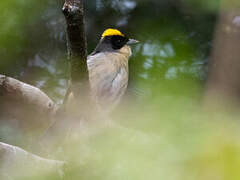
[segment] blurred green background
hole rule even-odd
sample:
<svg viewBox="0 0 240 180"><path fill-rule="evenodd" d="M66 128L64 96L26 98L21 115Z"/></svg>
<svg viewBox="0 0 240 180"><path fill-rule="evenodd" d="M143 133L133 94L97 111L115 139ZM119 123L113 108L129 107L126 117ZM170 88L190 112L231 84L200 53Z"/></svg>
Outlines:
<svg viewBox="0 0 240 180"><path fill-rule="evenodd" d="M212 43L218 12L219 0L194 0L94 0L85 2L85 19L89 53L94 49L103 31L108 27L118 28L125 34L142 42L133 48L133 56L130 61L130 79L128 91L123 101L112 117L123 128L110 128L76 140L68 140L64 147L64 152L51 155L69 161L70 167L66 172L66 179L125 179L139 179L188 180L197 179L206 180L239 179L240 157L238 112L229 114L223 111L207 112L202 107L202 100L207 73L209 56L213 43ZM39 1L29 0L6 0L0 2L0 74L11 76L40 88L57 102L61 103L65 93L69 76L68 63L66 59L66 47L65 20L61 11L63 0L50 1L44 0ZM12 142L22 141L17 133L2 127L0 139ZM39 174L33 179L55 179L55 176ZM23 176L24 180L29 179Z"/></svg>

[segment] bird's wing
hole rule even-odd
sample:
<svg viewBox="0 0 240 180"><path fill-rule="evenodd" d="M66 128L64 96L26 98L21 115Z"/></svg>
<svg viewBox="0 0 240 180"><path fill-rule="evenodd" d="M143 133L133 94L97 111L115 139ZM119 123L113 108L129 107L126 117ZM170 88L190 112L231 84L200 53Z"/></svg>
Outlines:
<svg viewBox="0 0 240 180"><path fill-rule="evenodd" d="M110 104L112 105L117 104L121 97L124 93L127 87L128 81L128 71L127 66L123 66L120 64L118 64L118 56L104 53L99 53L91 57L90 55L88 58L88 66L89 76L91 87L93 97L98 101L98 103L106 105L106 104Z"/></svg>

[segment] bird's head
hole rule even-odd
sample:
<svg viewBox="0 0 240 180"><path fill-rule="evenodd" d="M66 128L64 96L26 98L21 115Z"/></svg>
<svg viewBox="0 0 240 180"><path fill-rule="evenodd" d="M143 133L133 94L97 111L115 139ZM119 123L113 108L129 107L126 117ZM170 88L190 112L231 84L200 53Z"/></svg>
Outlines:
<svg viewBox="0 0 240 180"><path fill-rule="evenodd" d="M129 45L138 43L139 41L132 39L129 38L123 34L123 33L116 29L113 29L109 28L104 31L101 37L101 39L98 45L95 50L95 53L107 51L121 50L119 49L123 48L126 44L127 46Z"/></svg>

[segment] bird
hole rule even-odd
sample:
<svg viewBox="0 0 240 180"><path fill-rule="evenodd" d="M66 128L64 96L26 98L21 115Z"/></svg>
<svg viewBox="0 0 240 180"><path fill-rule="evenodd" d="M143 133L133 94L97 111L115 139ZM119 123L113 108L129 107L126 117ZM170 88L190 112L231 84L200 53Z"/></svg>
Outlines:
<svg viewBox="0 0 240 180"><path fill-rule="evenodd" d="M117 29L109 28L102 33L101 38L99 42L94 50L87 58L87 64L89 77L91 96L93 100L97 105L100 111L111 112L119 103L121 99L125 93L128 85L129 73L128 61L132 54L130 45L138 43L139 41L129 38Z"/></svg>
<svg viewBox="0 0 240 180"><path fill-rule="evenodd" d="M57 118L41 137L41 144L44 144L45 141L49 142L49 139L59 138L62 142L63 137L67 134L74 134L76 128L78 133L79 121L74 120L80 116L82 121L81 125L83 125L83 121L88 122L92 118L107 121L107 125L113 125L108 116L118 104L126 91L128 84L129 73L128 62L132 54L130 45L138 43L139 41L129 38L117 29L107 28L102 34L99 42L91 54L87 56L87 65L89 78L90 92L90 96L92 100L96 104L96 108L91 106L84 106L79 109L78 102L77 104L70 84L67 90L63 104L65 105L58 111ZM104 125L103 121L100 123ZM89 104L93 104L88 102Z"/></svg>

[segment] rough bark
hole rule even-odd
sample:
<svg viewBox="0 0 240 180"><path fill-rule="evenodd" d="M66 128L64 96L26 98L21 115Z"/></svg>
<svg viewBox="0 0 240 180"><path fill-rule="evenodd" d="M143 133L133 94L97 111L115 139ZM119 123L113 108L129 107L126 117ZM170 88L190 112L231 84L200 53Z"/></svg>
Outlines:
<svg viewBox="0 0 240 180"><path fill-rule="evenodd" d="M7 144L0 142L0 178L4 174L10 176L19 175L20 172L20 176L24 176L25 175L30 176L35 174L33 173L44 173L55 172L60 173L61 177L63 174L62 170L65 164L63 161L52 160L43 158L28 152L18 147Z"/></svg>
<svg viewBox="0 0 240 180"><path fill-rule="evenodd" d="M44 93L39 89L35 87L17 80L13 78L2 75L0 75L0 107L1 120L8 119L17 119L20 125L22 125L26 128L38 127L47 127L50 123L51 117L55 115L57 108L56 104ZM30 129L33 130L35 129Z"/></svg>
<svg viewBox="0 0 240 180"><path fill-rule="evenodd" d="M239 77L240 73L240 20L240 3L237 1L233 1L223 0L220 10L218 24L216 28L215 39L212 53L210 61L209 74L209 78L207 84L207 102L216 101L222 101L227 99L236 102L240 100L240 81Z"/></svg>
<svg viewBox="0 0 240 180"><path fill-rule="evenodd" d="M62 10L66 20L67 28L67 39L68 59L70 60L71 74L71 90L73 93L75 97L79 97L82 98L86 96L88 91L89 85L88 79L87 62L87 46L84 25L84 11L83 0L65 0L65 2ZM69 93L67 93L68 97Z"/></svg>

